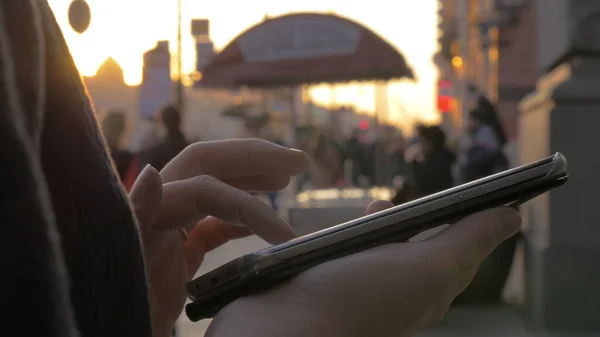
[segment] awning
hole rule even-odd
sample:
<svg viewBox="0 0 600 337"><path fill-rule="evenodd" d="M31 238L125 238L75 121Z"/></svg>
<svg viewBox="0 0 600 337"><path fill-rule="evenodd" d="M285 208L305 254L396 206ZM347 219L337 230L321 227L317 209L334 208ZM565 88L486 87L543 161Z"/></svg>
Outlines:
<svg viewBox="0 0 600 337"><path fill-rule="evenodd" d="M275 87L319 83L341 83L355 81L383 81L405 78L415 79L413 73L400 52L372 31L353 21L332 14L298 13L268 19L244 32L223 49L206 67L199 82L200 87L222 88L249 87Z"/></svg>

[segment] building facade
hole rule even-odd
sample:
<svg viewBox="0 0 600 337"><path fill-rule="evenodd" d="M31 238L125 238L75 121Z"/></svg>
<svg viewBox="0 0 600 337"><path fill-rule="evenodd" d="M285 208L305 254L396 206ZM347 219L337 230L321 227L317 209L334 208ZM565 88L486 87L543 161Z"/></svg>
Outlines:
<svg viewBox="0 0 600 337"><path fill-rule="evenodd" d="M446 128L459 136L469 110L467 104L469 84L475 86L495 104L509 140L505 150L512 163L516 165L517 159L516 145L518 141L517 129L518 117L518 101L534 88L540 69L537 60L537 27L535 6L529 1L487 0L439 0L439 39L440 49L435 59L440 75L440 83L451 83L452 103L447 111L440 111Z"/></svg>

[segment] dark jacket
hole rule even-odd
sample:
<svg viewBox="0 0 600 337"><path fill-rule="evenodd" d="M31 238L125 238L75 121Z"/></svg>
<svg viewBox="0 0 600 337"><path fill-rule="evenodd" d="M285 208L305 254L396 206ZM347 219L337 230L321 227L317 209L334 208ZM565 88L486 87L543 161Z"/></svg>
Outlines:
<svg viewBox="0 0 600 337"><path fill-rule="evenodd" d="M178 131L174 131L167 134L163 141L158 144L149 151L148 156L149 164L159 171L163 169L173 158L189 145L189 144L182 133Z"/></svg>
<svg viewBox="0 0 600 337"><path fill-rule="evenodd" d="M373 162L369 161L367 147L359 141L358 137L351 137L346 143L343 151L344 155L344 160L352 160L352 182L354 185L358 185L358 181L360 176L368 176L371 172L369 165Z"/></svg>
<svg viewBox="0 0 600 337"><path fill-rule="evenodd" d="M109 150L117 172L121 180L121 181L125 181L127 173L130 168L132 162L133 156L129 151L120 149L109 149Z"/></svg>
<svg viewBox="0 0 600 337"><path fill-rule="evenodd" d="M494 173L507 169L509 165L506 157L502 151L494 151L481 146L473 146L467 150L467 164L461 168L461 177L462 183L468 182L485 177Z"/></svg>
<svg viewBox="0 0 600 337"><path fill-rule="evenodd" d="M454 183L452 173L452 166L456 159L455 154L446 148L440 148L423 155L422 161L413 161L411 164L411 182L414 193L416 197L424 196L444 190L453 187Z"/></svg>

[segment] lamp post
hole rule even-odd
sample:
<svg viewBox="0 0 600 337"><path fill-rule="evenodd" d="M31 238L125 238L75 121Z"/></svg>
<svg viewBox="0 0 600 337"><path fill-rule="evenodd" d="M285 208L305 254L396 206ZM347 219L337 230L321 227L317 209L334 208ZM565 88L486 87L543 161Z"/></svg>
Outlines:
<svg viewBox="0 0 600 337"><path fill-rule="evenodd" d="M177 13L178 17L177 22L177 72L176 95L176 104L181 114L183 114L184 110L184 90L183 81L182 58L182 0L178 0L178 6Z"/></svg>

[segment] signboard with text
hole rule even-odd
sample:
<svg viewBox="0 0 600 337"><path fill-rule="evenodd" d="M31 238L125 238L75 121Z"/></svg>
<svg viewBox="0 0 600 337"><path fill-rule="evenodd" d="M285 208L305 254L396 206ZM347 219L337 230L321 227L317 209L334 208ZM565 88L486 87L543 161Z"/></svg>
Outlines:
<svg viewBox="0 0 600 337"><path fill-rule="evenodd" d="M454 98L452 82L447 80L439 80L438 84L437 107L440 112L445 113L449 112L452 110Z"/></svg>
<svg viewBox="0 0 600 337"><path fill-rule="evenodd" d="M353 21L332 14L298 13L267 19L248 30L225 47L210 63L204 70L200 86L227 88L246 86L257 87L291 86L314 83L339 83L353 81L387 80L414 77L412 71L398 50L369 29Z"/></svg>
<svg viewBox="0 0 600 337"><path fill-rule="evenodd" d="M237 44L247 62L259 62L335 56L345 56L355 54L361 34L359 27L343 21L332 20L328 17L294 17L287 20L275 20L249 31L237 40Z"/></svg>

